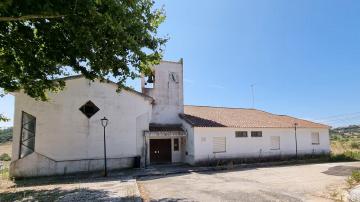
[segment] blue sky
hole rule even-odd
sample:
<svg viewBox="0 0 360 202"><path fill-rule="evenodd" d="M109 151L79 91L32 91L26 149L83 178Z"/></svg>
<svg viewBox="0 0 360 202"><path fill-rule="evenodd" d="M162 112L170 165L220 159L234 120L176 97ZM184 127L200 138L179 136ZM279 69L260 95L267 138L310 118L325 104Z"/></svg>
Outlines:
<svg viewBox="0 0 360 202"><path fill-rule="evenodd" d="M296 1L278 0L253 0L245 1L241 0L211 1L168 0L156 2L158 6L164 5L168 17L159 30L159 35L168 35L170 39L166 46L164 59L176 61L183 57L184 61L185 104L252 108L251 84L254 84L255 108L279 114L286 114L302 118L324 122L334 126L353 124L360 124L360 95L359 91L360 83L360 1L353 1L301 0ZM10 95L0 99L0 112L12 117L13 105L13 99Z"/></svg>

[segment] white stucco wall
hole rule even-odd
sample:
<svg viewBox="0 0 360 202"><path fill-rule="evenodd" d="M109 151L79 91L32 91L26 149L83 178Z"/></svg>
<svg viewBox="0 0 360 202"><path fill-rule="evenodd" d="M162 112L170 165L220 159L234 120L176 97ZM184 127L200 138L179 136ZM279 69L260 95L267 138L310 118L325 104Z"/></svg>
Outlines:
<svg viewBox="0 0 360 202"><path fill-rule="evenodd" d="M143 79L142 86L143 93L144 93L154 98L154 102L151 123L168 124L172 124L181 123L181 120L178 115L183 112L183 65L182 60L178 62L163 61L158 65L154 67L155 75L155 82L152 88L145 88ZM170 73L174 72L177 76L177 82L174 82L170 77Z"/></svg>
<svg viewBox="0 0 360 202"><path fill-rule="evenodd" d="M284 155L295 154L295 141L294 128L218 128L206 128L194 127L194 151L195 161L204 161L216 158L231 158L254 157L270 155ZM298 128L297 130L298 154L311 153L326 153L330 152L329 129L320 129ZM213 153L213 137L226 137L226 152L222 153ZM271 144L270 140L271 136L280 136L280 150L271 150ZM311 132L319 132L320 144L318 145L312 145ZM248 137L236 138L235 135L235 131L248 131ZM251 137L251 131L262 131L262 137Z"/></svg>
<svg viewBox="0 0 360 202"><path fill-rule="evenodd" d="M182 123L185 134L186 134L184 151L183 156L184 156L183 158L186 163L193 164L195 159L195 152L194 154L195 149L194 130L194 128L189 124L183 120Z"/></svg>
<svg viewBox="0 0 360 202"><path fill-rule="evenodd" d="M44 102L37 101L22 93L16 93L15 101L14 135L12 161L16 161L18 158L21 118L21 111L24 111L36 117L36 128L35 151L42 155L57 161L77 160L86 159L103 159L103 129L99 120L105 116L109 119L109 123L106 129L107 155L110 158L123 158L132 157L143 154L143 131L148 129L152 111L151 99L139 95L133 92L124 90L119 93L116 92L116 86L111 83L92 82L83 78L67 79L65 89L57 94L49 94L50 102ZM89 100L93 102L100 110L93 116L89 119L78 109Z"/></svg>

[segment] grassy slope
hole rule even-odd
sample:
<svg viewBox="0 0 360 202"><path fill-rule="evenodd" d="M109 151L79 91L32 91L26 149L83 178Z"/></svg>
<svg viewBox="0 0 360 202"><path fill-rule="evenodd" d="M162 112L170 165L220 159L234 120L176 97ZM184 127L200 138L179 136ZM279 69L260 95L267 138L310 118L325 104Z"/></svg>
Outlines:
<svg viewBox="0 0 360 202"><path fill-rule="evenodd" d="M334 154L344 153L342 152L349 151L360 152L360 126L353 125L353 126L344 127L332 129L330 132L331 142L331 149Z"/></svg>
<svg viewBox="0 0 360 202"><path fill-rule="evenodd" d="M12 140L12 135L13 131L12 127L10 128L0 129L0 144L3 143L8 142Z"/></svg>
<svg viewBox="0 0 360 202"><path fill-rule="evenodd" d="M11 146L12 136L12 128L7 128L5 129L0 129L0 155L4 154L5 153L11 156L11 152L12 150Z"/></svg>
<svg viewBox="0 0 360 202"><path fill-rule="evenodd" d="M8 156L11 156L12 150L12 142L6 142L8 143L4 143L0 144L0 155L6 153L10 155Z"/></svg>

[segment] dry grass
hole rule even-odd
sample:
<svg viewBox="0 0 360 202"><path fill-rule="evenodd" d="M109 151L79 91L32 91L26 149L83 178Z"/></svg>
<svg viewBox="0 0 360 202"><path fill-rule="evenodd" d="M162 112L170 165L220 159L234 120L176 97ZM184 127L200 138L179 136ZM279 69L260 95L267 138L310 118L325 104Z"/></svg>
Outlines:
<svg viewBox="0 0 360 202"><path fill-rule="evenodd" d="M341 154L347 151L360 152L360 137L358 136L343 136L337 135L339 136L332 136L331 139L331 150L333 154Z"/></svg>
<svg viewBox="0 0 360 202"><path fill-rule="evenodd" d="M6 153L10 155L11 157L12 151L12 142L8 142L0 144L0 155L4 153Z"/></svg>

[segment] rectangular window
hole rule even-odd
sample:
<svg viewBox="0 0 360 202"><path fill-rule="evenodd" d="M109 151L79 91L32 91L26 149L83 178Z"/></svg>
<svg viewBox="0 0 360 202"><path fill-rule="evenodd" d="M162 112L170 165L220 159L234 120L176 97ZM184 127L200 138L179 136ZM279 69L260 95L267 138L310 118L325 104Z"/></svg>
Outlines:
<svg viewBox="0 0 360 202"><path fill-rule="evenodd" d="M174 151L179 151L179 140L180 139L176 138L174 140Z"/></svg>
<svg viewBox="0 0 360 202"><path fill-rule="evenodd" d="M262 131L251 131L251 137L262 137Z"/></svg>
<svg viewBox="0 0 360 202"><path fill-rule="evenodd" d="M311 133L312 143L313 145L317 145L320 144L319 133L320 132L313 132Z"/></svg>
<svg viewBox="0 0 360 202"><path fill-rule="evenodd" d="M280 137L278 136L272 136L271 139L271 150L279 150L280 148Z"/></svg>
<svg viewBox="0 0 360 202"><path fill-rule="evenodd" d="M248 137L248 132L246 131L236 131L235 134L236 139L237 138L242 137Z"/></svg>
<svg viewBox="0 0 360 202"><path fill-rule="evenodd" d="M22 112L21 129L20 139L19 158L22 158L34 152L35 144L35 140L36 122L36 118L33 116L25 112Z"/></svg>
<svg viewBox="0 0 360 202"><path fill-rule="evenodd" d="M226 137L213 137L213 153L217 153L226 152Z"/></svg>

